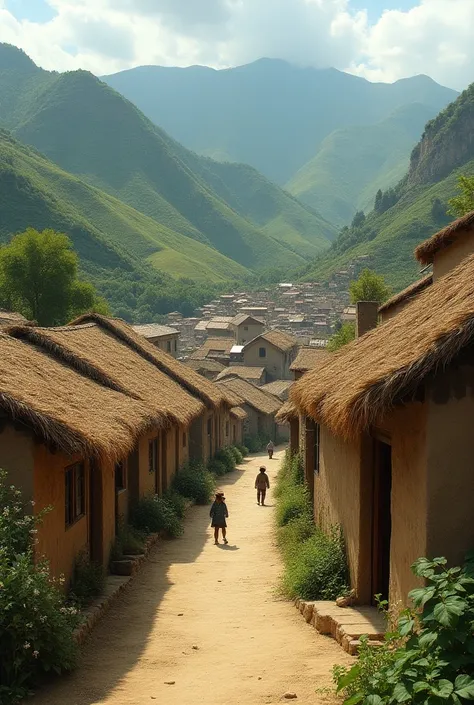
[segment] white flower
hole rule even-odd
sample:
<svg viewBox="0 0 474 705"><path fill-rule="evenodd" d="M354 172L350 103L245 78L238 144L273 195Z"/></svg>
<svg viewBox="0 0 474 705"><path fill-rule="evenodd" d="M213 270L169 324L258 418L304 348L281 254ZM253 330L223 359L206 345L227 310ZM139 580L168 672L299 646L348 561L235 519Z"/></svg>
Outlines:
<svg viewBox="0 0 474 705"><path fill-rule="evenodd" d="M36 650L32 652L34 653L32 654L34 658L38 658L39 654L39 651Z"/></svg>
<svg viewBox="0 0 474 705"><path fill-rule="evenodd" d="M47 617L43 615L43 616L40 617L40 621L43 623L45 623L47 619Z"/></svg>
<svg viewBox="0 0 474 705"><path fill-rule="evenodd" d="M31 622L26 624L26 628L30 629L33 628L33 624Z"/></svg>
<svg viewBox="0 0 474 705"><path fill-rule="evenodd" d="M29 642L25 642L25 645L24 643L23 648L27 650L27 649L31 648L31 646Z"/></svg>
<svg viewBox="0 0 474 705"><path fill-rule="evenodd" d="M40 592L36 587L33 592L34 596L39 596Z"/></svg>
<svg viewBox="0 0 474 705"><path fill-rule="evenodd" d="M32 505L30 506L35 506L36 502L33 500L31 500L30 504Z"/></svg>

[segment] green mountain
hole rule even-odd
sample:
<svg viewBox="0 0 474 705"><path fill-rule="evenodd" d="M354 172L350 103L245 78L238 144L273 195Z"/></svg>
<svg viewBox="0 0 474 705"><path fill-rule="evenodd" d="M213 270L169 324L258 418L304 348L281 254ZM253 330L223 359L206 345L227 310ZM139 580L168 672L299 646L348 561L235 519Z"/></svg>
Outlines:
<svg viewBox="0 0 474 705"><path fill-rule="evenodd" d="M399 182L408 169L411 151L423 132L423 127L434 114L430 107L417 103L398 108L391 116L374 125L354 126L336 130L323 141L315 157L302 168L288 184L288 190L303 202L312 206L332 222L340 226L349 223L357 211L369 212L373 206L374 195L379 188L385 190Z"/></svg>
<svg viewBox="0 0 474 705"><path fill-rule="evenodd" d="M140 108L154 123L159 125L186 147L214 159L248 163L277 184L286 185L304 165L315 156L321 143L335 130L351 126L373 125L389 117L397 108L417 102L429 107L433 116L457 96L456 92L437 84L426 76L416 76L390 84L376 83L332 69L300 68L280 60L262 59L248 65L217 71L208 67L170 68L155 66L143 66L105 77L105 81Z"/></svg>
<svg viewBox="0 0 474 705"><path fill-rule="evenodd" d="M350 263L364 256L364 262L386 276L389 283L396 289L400 289L414 280L419 274L419 267L413 256L414 249L420 242L429 237L453 219L446 212L448 201L457 192L457 179L460 174L474 175L474 84L473 84L434 119L427 123L422 138L412 151L408 172L395 188L377 194L374 209L365 219L359 219L349 228L344 228L328 252L300 272L302 278L308 280L327 279Z"/></svg>
<svg viewBox="0 0 474 705"><path fill-rule="evenodd" d="M213 171L213 163L190 153L147 119L136 107L90 73L83 71L60 74L42 71L18 50L4 44L0 49L0 124L12 131L19 140L36 148L63 169L117 198L154 220L164 229L172 232L180 243L178 260L169 250L152 256L149 261L159 269L188 277L195 266L195 249L204 245L246 268L255 269L265 267L271 263L297 265L321 252L328 244L328 238L335 235L334 228L318 215L257 174L252 174L252 184L243 184L249 171L244 167L230 166L227 174L219 174L220 164ZM265 212L255 204L262 190L273 206ZM229 204L224 198L235 187L238 192ZM294 222L294 228L282 231L281 222Z"/></svg>

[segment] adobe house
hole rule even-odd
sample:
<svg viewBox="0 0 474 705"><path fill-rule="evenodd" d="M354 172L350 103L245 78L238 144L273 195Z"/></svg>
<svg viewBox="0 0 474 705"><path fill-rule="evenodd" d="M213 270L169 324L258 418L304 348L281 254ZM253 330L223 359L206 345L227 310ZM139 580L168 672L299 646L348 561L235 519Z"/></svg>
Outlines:
<svg viewBox="0 0 474 705"><path fill-rule="evenodd" d="M233 399L236 406L240 406L246 412L247 417L244 421L244 434L251 436L259 435L269 439L276 439L276 431L275 416L282 405L282 402L274 396L263 391L258 387L242 379L231 377L222 380L216 384L225 390Z"/></svg>
<svg viewBox="0 0 474 705"><path fill-rule="evenodd" d="M280 331L272 330L264 333L258 336L245 345L243 349L243 361L245 366L265 367L267 374L267 381L269 382L278 379L291 379L290 366L296 356L298 348L297 339L292 336Z"/></svg>
<svg viewBox="0 0 474 705"><path fill-rule="evenodd" d="M171 327L153 323L150 324L134 325L133 328L137 334L141 335L158 348L174 357L178 357L179 345L179 331Z"/></svg>
<svg viewBox="0 0 474 705"><path fill-rule="evenodd" d="M244 439L244 423L247 418L247 413L242 407L237 406L230 408L230 445L243 445Z"/></svg>
<svg viewBox="0 0 474 705"><path fill-rule="evenodd" d="M196 371L197 373L211 381L215 381L215 380L219 373L226 369L224 365L214 360L209 359L199 360L190 359L185 361L185 365Z"/></svg>
<svg viewBox="0 0 474 705"><path fill-rule="evenodd" d="M264 332L265 325L264 321L249 314L244 313L240 313L231 320L230 327L235 336L235 341L237 345L244 345L248 342Z"/></svg>
<svg viewBox="0 0 474 705"><path fill-rule="evenodd" d="M433 264L433 283L420 291L401 311L331 356L324 366L308 373L294 385L291 396L298 412L308 417L313 425L310 453L313 460L312 484L316 522L326 530L337 524L342 526L346 541L352 585L360 603L371 603L375 593L388 597L391 605L406 603L408 591L418 584L409 567L420 556L446 556L451 564L459 564L474 544L472 509L474 501L474 476L472 469L474 438L471 421L474 411L474 368L472 356L474 337L474 213L452 224L416 249L416 254L422 265Z"/></svg>
<svg viewBox="0 0 474 705"><path fill-rule="evenodd" d="M24 499L34 501L37 514L46 507L53 506L39 528L35 550L37 557L47 556L53 576L64 575L67 582L71 577L77 553L88 551L93 559L107 567L111 545L114 541L117 519L116 488L116 465L132 451L140 437L150 431L159 432L167 422L165 414L152 413L146 404L115 389L97 383L46 353L43 349L0 333L0 353L2 373L0 383L0 466L7 471L12 483L22 490Z"/></svg>
<svg viewBox="0 0 474 705"><path fill-rule="evenodd" d="M266 378L266 371L264 367L248 367L241 365L231 365L220 372L216 378L216 382L229 377L237 377L245 380L257 386L261 386L265 384Z"/></svg>
<svg viewBox="0 0 474 705"><path fill-rule="evenodd" d="M217 316L212 318L205 324L205 328L207 336L211 338L216 338L220 337L229 338L232 334L232 325L231 327L232 317L230 316Z"/></svg>
<svg viewBox="0 0 474 705"><path fill-rule="evenodd" d="M381 322L388 320L400 312L422 291L433 284L433 278L432 274L429 274L388 299L385 303L380 306L378 310Z"/></svg>
<svg viewBox="0 0 474 705"><path fill-rule="evenodd" d="M191 356L191 360L213 360L219 362L225 366L229 366L230 356L230 352L235 343L233 338L222 337L220 338L208 338Z"/></svg>
<svg viewBox="0 0 474 705"><path fill-rule="evenodd" d="M9 329L10 335L29 341L99 383L103 383L126 394L140 399L148 404L151 414L161 414L165 420L164 427L159 433L154 430L141 438L138 446L130 457L122 459L117 469L117 502L119 515L126 519L128 515L129 504L135 502L143 495L152 492L160 495L168 488L174 474L189 457L189 430L193 421L205 412L203 403L187 392L175 381L137 353L132 347L95 321L53 328L14 327Z"/></svg>

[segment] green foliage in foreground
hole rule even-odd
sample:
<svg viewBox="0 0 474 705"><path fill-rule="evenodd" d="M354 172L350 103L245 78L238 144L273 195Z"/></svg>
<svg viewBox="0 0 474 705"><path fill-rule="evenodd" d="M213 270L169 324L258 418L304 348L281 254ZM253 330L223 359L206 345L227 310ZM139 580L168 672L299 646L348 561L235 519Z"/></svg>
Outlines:
<svg viewBox="0 0 474 705"><path fill-rule="evenodd" d="M334 599L347 591L348 574L343 537L340 530L336 526L328 535L315 525L310 497L304 484L302 465L300 456L292 456L287 452L278 477L275 493L277 500L276 517L277 527L277 540L283 557L285 568L282 583L283 593L290 598L300 597L307 600Z"/></svg>
<svg viewBox="0 0 474 705"><path fill-rule="evenodd" d="M355 323L347 322L342 324L341 328L329 338L327 346L327 350L330 352L334 352L355 339Z"/></svg>
<svg viewBox="0 0 474 705"><path fill-rule="evenodd" d="M403 612L398 621L395 631L388 635L384 646L375 649L365 642L362 647L358 661L351 669L336 667L334 673L338 691L345 696L345 705L394 705L398 703L409 703L413 705L458 705L474 699L474 558L471 554L463 567L447 568L447 559L439 558L432 560L421 558L412 566L413 573L425 582L425 586L413 590L410 594L414 607Z"/></svg>
<svg viewBox="0 0 474 705"><path fill-rule="evenodd" d="M0 249L0 301L4 307L23 313L28 319L33 319L40 325L47 326L63 324L84 312L95 311L106 314L108 310L104 301L100 300L91 284L78 279L78 258L72 247L72 243L66 235L47 229L41 233L29 227L25 232L15 236L10 243Z"/></svg>
<svg viewBox="0 0 474 705"><path fill-rule="evenodd" d="M202 505L207 504L211 498L216 486L215 476L200 464L189 463L180 469L173 479L172 487L183 496Z"/></svg>
<svg viewBox="0 0 474 705"><path fill-rule="evenodd" d="M165 496L150 495L146 497L141 498L132 509L130 515L130 520L133 527L140 531L147 533L158 533L163 532L168 536L172 538L176 538L182 535L183 529L182 522L176 512L174 504Z"/></svg>
<svg viewBox="0 0 474 705"><path fill-rule="evenodd" d="M360 301L375 301L381 304L390 296L390 290L385 283L384 277L366 268L361 273L358 279L350 283L350 292L351 302L354 304Z"/></svg>
<svg viewBox="0 0 474 705"><path fill-rule="evenodd" d="M77 609L66 604L65 597L59 585L52 581L47 563L36 563L33 554L33 542L39 518L31 515L28 506L22 501L21 492L9 486L5 472L0 471L0 702L5 705L24 699L45 673L68 671L75 666L78 648L72 634L79 621Z"/></svg>

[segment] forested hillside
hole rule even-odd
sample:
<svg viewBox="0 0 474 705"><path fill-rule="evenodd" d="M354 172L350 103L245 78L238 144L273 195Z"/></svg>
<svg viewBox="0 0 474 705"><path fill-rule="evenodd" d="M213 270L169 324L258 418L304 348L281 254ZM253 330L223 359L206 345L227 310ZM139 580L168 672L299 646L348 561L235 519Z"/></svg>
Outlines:
<svg viewBox="0 0 474 705"><path fill-rule="evenodd" d="M262 268L271 260L278 264L299 265L309 256L314 256L327 246L329 237L334 235L334 229L319 216L296 201L258 175L250 188L238 181L247 177L245 171L237 167L232 179L241 193L229 204L222 195L230 189L225 183L219 184L220 192L212 189L210 182L216 178L208 161L201 168L198 158L188 152L152 123L133 105L88 72L80 71L63 74L54 74L40 70L17 49L3 46L0 56L0 90L9 97L0 104L0 122L23 142L32 145L65 170L74 174L132 206L178 236L183 236L214 249L246 268ZM183 275L182 264L169 256L164 260L158 256L153 258L155 266ZM258 208L260 189L270 196L272 207L266 213ZM280 221L294 220L294 231L281 232ZM258 203L256 209L244 199ZM189 254L186 246L183 260Z"/></svg>
<svg viewBox="0 0 474 705"><path fill-rule="evenodd" d="M435 118L427 124L422 138L413 150L408 172L394 188L375 194L374 209L367 215L357 214L350 228L344 228L328 252L306 267L300 274L305 279L326 278L351 261L362 255L368 255L372 267L387 277L388 282L398 289L411 282L418 275L419 267L412 256L415 246L452 220L453 216L447 214L448 202L456 193L457 179L461 174L474 175L474 83L469 88Z"/></svg>

